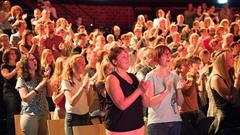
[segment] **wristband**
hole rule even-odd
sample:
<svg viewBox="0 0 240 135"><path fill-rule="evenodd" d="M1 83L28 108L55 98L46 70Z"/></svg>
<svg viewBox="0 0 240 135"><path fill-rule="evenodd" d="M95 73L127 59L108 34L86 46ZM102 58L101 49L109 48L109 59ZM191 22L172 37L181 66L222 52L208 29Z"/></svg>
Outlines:
<svg viewBox="0 0 240 135"><path fill-rule="evenodd" d="M39 90L38 92L35 88L33 91L37 94L39 94Z"/></svg>

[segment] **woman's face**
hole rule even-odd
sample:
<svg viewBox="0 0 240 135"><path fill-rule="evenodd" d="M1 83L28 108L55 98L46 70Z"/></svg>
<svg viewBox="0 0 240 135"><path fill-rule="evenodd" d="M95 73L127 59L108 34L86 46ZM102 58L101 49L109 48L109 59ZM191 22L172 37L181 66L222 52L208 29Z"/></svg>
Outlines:
<svg viewBox="0 0 240 135"><path fill-rule="evenodd" d="M28 57L28 66L29 70L35 70L33 71L37 70L37 64L38 64L36 59L34 55L30 54Z"/></svg>
<svg viewBox="0 0 240 135"><path fill-rule="evenodd" d="M77 61L75 64L74 69L75 73L81 75L85 70L86 64L84 59L81 58L78 60Z"/></svg>
<svg viewBox="0 0 240 135"><path fill-rule="evenodd" d="M122 69L127 70L129 67L130 66L129 57L128 53L125 51L121 51L118 55L116 59L115 61L114 59L114 65L115 63L116 67L118 67Z"/></svg>
<svg viewBox="0 0 240 135"><path fill-rule="evenodd" d="M32 42L33 38L33 35L32 34L28 34L26 38L26 39L28 42Z"/></svg>
<svg viewBox="0 0 240 135"><path fill-rule="evenodd" d="M184 61L183 62L181 66L181 72L186 73L188 72L190 68L189 69L189 65L187 61L188 60Z"/></svg>
<svg viewBox="0 0 240 135"><path fill-rule="evenodd" d="M110 62L105 68L104 73L105 71L105 75L109 75L114 69L114 67Z"/></svg>
<svg viewBox="0 0 240 135"><path fill-rule="evenodd" d="M160 65L164 67L169 67L171 64L171 53L167 50L166 49L160 58Z"/></svg>
<svg viewBox="0 0 240 135"><path fill-rule="evenodd" d="M196 61L192 64L192 68L196 71L198 71L200 69L201 61L199 60L197 61Z"/></svg>
<svg viewBox="0 0 240 135"><path fill-rule="evenodd" d="M49 65L54 61L54 57L52 53L48 53L46 57L47 61L46 59L48 65Z"/></svg>
<svg viewBox="0 0 240 135"><path fill-rule="evenodd" d="M237 24L232 27L234 27L234 31L238 32L239 30L239 26Z"/></svg>
<svg viewBox="0 0 240 135"><path fill-rule="evenodd" d="M14 15L16 16L20 14L21 13L21 9L20 8L16 8L14 11Z"/></svg>
<svg viewBox="0 0 240 135"><path fill-rule="evenodd" d="M14 50L10 50L9 55L9 61L12 60L16 60L17 56L15 51Z"/></svg>
<svg viewBox="0 0 240 135"><path fill-rule="evenodd" d="M194 45L198 43L199 36L198 38L198 36L194 36L193 38L192 36L192 44Z"/></svg>
<svg viewBox="0 0 240 135"><path fill-rule="evenodd" d="M23 22L22 24L21 22L20 29L24 30L28 27L27 26L26 22Z"/></svg>

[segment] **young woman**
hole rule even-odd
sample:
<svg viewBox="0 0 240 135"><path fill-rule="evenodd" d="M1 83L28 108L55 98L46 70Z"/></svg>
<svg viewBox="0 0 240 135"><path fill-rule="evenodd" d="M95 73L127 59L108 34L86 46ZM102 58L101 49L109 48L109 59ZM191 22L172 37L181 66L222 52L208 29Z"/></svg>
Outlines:
<svg viewBox="0 0 240 135"><path fill-rule="evenodd" d="M12 34L10 37L10 44L13 46L18 48L18 44L19 42L22 38L23 34L27 27L27 25L25 21L23 20L17 20L12 26L16 31L16 33Z"/></svg>
<svg viewBox="0 0 240 135"><path fill-rule="evenodd" d="M178 75L170 70L171 58L171 51L168 47L164 45L160 45L153 49L152 52L153 61L157 64L156 68L147 74L146 80L149 80L152 86L146 93L150 100L147 105L148 107L148 135L180 135L181 123L181 119L180 114L178 110L178 105L181 106L184 100L183 97L182 92L180 88L182 88L184 82L180 82L177 86L179 79Z"/></svg>
<svg viewBox="0 0 240 135"><path fill-rule="evenodd" d="M42 77L40 73L40 64L37 59L33 54L28 54L30 55L23 56L21 60L17 65L18 69L18 76L19 76L17 81L16 88L20 94L20 96L22 100L21 107L22 107L21 111L20 126L21 124L22 133L25 135L46 135L48 134L47 125L47 120L49 119L49 115L48 104L46 98L47 92L46 85L48 81L49 73L49 72L44 73L46 77Z"/></svg>
<svg viewBox="0 0 240 135"><path fill-rule="evenodd" d="M45 72L49 72L51 74L49 74L50 76L48 77L51 77L53 73L54 69L55 60L52 52L50 49L44 49L41 56L41 73L44 77L45 76L44 74ZM49 111L54 111L55 109L55 103L54 105L51 95L52 97L52 92L49 88L47 95L47 99L49 107Z"/></svg>
<svg viewBox="0 0 240 135"><path fill-rule="evenodd" d="M239 95L238 90L239 92L239 87L240 85L235 82L239 82L239 70L234 72L238 72L236 77L234 81L231 74L229 72L233 67L234 60L233 57L232 52L229 50L223 50L218 52L214 55L213 70L209 79L208 82L210 88L216 105L217 111L214 121L211 125L209 130L209 134L212 135L218 135L227 131L228 130L232 131L235 128L240 127L240 118L239 114L240 112L239 107L234 106L238 100L239 101L240 96ZM235 130L234 133L239 134L240 132L240 131ZM227 134L231 134L234 132L230 133Z"/></svg>
<svg viewBox="0 0 240 135"><path fill-rule="evenodd" d="M99 114L102 118L105 114L106 102L106 92L107 94L105 84L107 76L114 70L114 66L112 64L109 60L105 58L106 59L103 59L99 67L99 70L97 70L97 80L95 84L94 86L93 84L93 89L94 87L97 94L99 103L99 108L100 114Z"/></svg>
<svg viewBox="0 0 240 135"><path fill-rule="evenodd" d="M34 44L33 39L33 34L30 30L26 30L25 32L24 30L23 36L20 42L19 43L19 49L22 54L33 53L35 52L37 46L38 45ZM37 55L37 52L36 53Z"/></svg>
<svg viewBox="0 0 240 135"><path fill-rule="evenodd" d="M53 119L64 119L65 117L65 99L64 92L62 91L60 91L61 77L64 65L66 61L66 57L60 56L62 57L57 58L55 65L54 71L52 76L51 77L51 85L52 95L52 99L56 107L54 113Z"/></svg>
<svg viewBox="0 0 240 135"><path fill-rule="evenodd" d="M2 87L3 93L3 101L6 108L7 120L7 134L12 135L16 134L15 133L14 122L14 114L19 114L21 109L21 99L18 92L16 91L15 86L17 79L17 73L16 64L19 59L19 57L18 52L16 48L9 48L4 51L2 59L3 63L1 66L1 73L3 77L3 89Z"/></svg>
<svg viewBox="0 0 240 135"><path fill-rule="evenodd" d="M79 55L74 55L67 59L66 65L63 71L62 78L61 89L64 93L66 100L65 106L66 110L65 125L65 133L68 135L73 135L73 132L72 127L74 126L87 125L91 125L90 117L89 112L89 108L87 96L88 92L88 84L89 78L86 74L84 79L83 73L85 69L85 61L83 56Z"/></svg>
<svg viewBox="0 0 240 135"><path fill-rule="evenodd" d="M144 131L143 110L142 99L141 95L143 94L143 90L137 78L134 74L128 73L127 71L130 65L128 53L124 48L120 47L115 47L110 50L109 59L111 63L115 66L115 71L108 76L106 80L106 88L107 92L106 101L107 104L105 117L106 131L106 135L144 135Z"/></svg>

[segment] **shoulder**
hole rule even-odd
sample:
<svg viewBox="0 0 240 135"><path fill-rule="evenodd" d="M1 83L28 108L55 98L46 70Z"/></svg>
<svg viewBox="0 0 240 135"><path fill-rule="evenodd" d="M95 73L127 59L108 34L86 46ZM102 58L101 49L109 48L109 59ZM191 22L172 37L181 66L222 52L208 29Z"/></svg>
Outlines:
<svg viewBox="0 0 240 135"><path fill-rule="evenodd" d="M170 73L173 77L174 75L174 78L178 78L179 77L177 73L175 71L171 71Z"/></svg>
<svg viewBox="0 0 240 135"><path fill-rule="evenodd" d="M16 85L16 89L18 89L22 87L26 87L25 83L27 82L21 77L18 77L17 80Z"/></svg>
<svg viewBox="0 0 240 135"><path fill-rule="evenodd" d="M1 65L1 69L9 68L8 67L8 65L4 63Z"/></svg>
<svg viewBox="0 0 240 135"><path fill-rule="evenodd" d="M223 82L224 80L218 75L214 75L212 76L211 77L211 82L214 83Z"/></svg>
<svg viewBox="0 0 240 135"><path fill-rule="evenodd" d="M149 72L146 76L145 80L154 80L152 79L157 77L155 70L153 70Z"/></svg>

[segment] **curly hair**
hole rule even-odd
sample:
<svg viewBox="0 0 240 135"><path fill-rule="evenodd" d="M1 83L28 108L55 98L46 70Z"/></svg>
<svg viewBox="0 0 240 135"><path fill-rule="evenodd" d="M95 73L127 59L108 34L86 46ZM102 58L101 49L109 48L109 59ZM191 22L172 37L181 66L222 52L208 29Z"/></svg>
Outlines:
<svg viewBox="0 0 240 135"><path fill-rule="evenodd" d="M37 61L37 68L36 72L37 74L35 75L40 76L41 76L40 71L40 63L38 58L33 54L26 54L28 55L22 55L21 59L19 64L17 64L18 72L18 77L20 77L24 80L26 81L30 81L31 79L30 75L29 68L28 64L29 58L30 55L33 55Z"/></svg>

